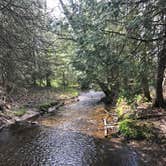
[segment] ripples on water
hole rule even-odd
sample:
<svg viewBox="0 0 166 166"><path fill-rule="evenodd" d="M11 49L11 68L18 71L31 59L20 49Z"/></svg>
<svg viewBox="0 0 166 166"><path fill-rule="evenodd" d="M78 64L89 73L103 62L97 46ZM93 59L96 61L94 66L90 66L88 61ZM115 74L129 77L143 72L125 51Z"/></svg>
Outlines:
<svg viewBox="0 0 166 166"><path fill-rule="evenodd" d="M2 152L0 153L1 163L8 161L12 165L17 165L21 164L28 165L26 164L33 165L37 164L42 165L74 165L76 166L81 164L84 165L92 164L90 160L91 158L95 159L95 145L92 138L86 136L79 133L72 132L66 133L68 132L59 132L59 130L55 130L47 128L36 128L30 129L25 133L14 133L8 137L9 140L4 139L4 142L1 141L5 147L2 145L1 149L5 149L4 153ZM7 143L9 145L6 147ZM10 131L5 131L8 132Z"/></svg>
<svg viewBox="0 0 166 166"><path fill-rule="evenodd" d="M109 143L89 135L78 132L59 130L63 126L68 127L65 124L70 125L70 118L69 121L61 126L54 125L53 119L51 122L51 127L42 125L38 126L14 126L0 133L0 166L138 166L139 161L136 153L128 149L127 147L119 145L113 146ZM94 104L101 97L101 93L96 93L94 92L85 94L80 97L80 102L70 106L70 109L75 111L71 113L71 117L72 116L77 113L76 111L80 111L84 108L85 110ZM68 113L64 111L64 112L61 116L61 118ZM82 115L86 114L83 111ZM70 117L70 114L65 117ZM55 117L56 120L56 114Z"/></svg>

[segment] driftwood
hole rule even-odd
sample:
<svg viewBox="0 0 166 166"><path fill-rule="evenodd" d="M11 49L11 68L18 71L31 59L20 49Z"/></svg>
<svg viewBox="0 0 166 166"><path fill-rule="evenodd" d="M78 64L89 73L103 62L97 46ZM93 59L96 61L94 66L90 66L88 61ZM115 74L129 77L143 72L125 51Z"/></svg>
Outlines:
<svg viewBox="0 0 166 166"><path fill-rule="evenodd" d="M57 102L53 102L49 104L43 105L42 104L39 108L40 113L43 114L48 113L52 113L60 107L64 105L64 102L62 101L55 101Z"/></svg>
<svg viewBox="0 0 166 166"><path fill-rule="evenodd" d="M49 108L48 109L48 113L52 113L53 112L65 104L62 102L61 102L56 105Z"/></svg>

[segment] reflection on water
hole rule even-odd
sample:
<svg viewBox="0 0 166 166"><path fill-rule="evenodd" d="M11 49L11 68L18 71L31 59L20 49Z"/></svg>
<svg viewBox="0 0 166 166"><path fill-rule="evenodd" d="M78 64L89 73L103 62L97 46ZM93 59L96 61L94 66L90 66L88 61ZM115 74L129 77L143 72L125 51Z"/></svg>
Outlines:
<svg viewBox="0 0 166 166"><path fill-rule="evenodd" d="M101 92L92 92L81 94L79 102L65 107L55 115L50 117L44 118L39 119L39 126L14 126L0 133L0 166L136 166L140 165L138 161L139 161L136 153L132 151L128 148L118 143L111 144L111 143L101 139L95 137L85 132L80 132L80 129L88 128L86 126L95 127L95 120L91 119L89 115L93 111L93 107L95 104L103 95Z"/></svg>

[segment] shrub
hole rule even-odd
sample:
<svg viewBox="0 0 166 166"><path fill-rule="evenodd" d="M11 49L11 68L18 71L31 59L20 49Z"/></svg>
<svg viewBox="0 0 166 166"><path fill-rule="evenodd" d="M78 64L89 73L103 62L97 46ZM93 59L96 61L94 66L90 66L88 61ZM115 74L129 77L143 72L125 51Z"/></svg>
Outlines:
<svg viewBox="0 0 166 166"><path fill-rule="evenodd" d="M133 114L133 110L130 105L129 106L124 98L119 98L117 103L116 110L117 115L119 120L120 120L128 118Z"/></svg>
<svg viewBox="0 0 166 166"><path fill-rule="evenodd" d="M152 129L152 125L151 124L141 123L136 120L128 119L126 119L120 122L119 123L119 130L122 135L126 138L131 139L149 139L153 137Z"/></svg>

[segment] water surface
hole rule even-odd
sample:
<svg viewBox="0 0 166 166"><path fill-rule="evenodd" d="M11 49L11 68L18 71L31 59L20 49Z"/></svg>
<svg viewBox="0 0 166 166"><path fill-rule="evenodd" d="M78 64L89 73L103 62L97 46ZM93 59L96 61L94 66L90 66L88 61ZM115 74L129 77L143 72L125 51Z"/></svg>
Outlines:
<svg viewBox="0 0 166 166"><path fill-rule="evenodd" d="M89 92L81 94L78 102L64 107L60 110L54 115L42 118L38 120L39 125L29 125L19 126L15 125L8 129L3 130L0 134L0 166L138 166L142 165L139 159L138 154L126 146L121 144L120 142L110 142L102 138L97 137L94 133L96 133L97 121L91 117L92 112L93 112L97 102L103 97L103 93L91 91ZM97 131L101 133L102 131Z"/></svg>

